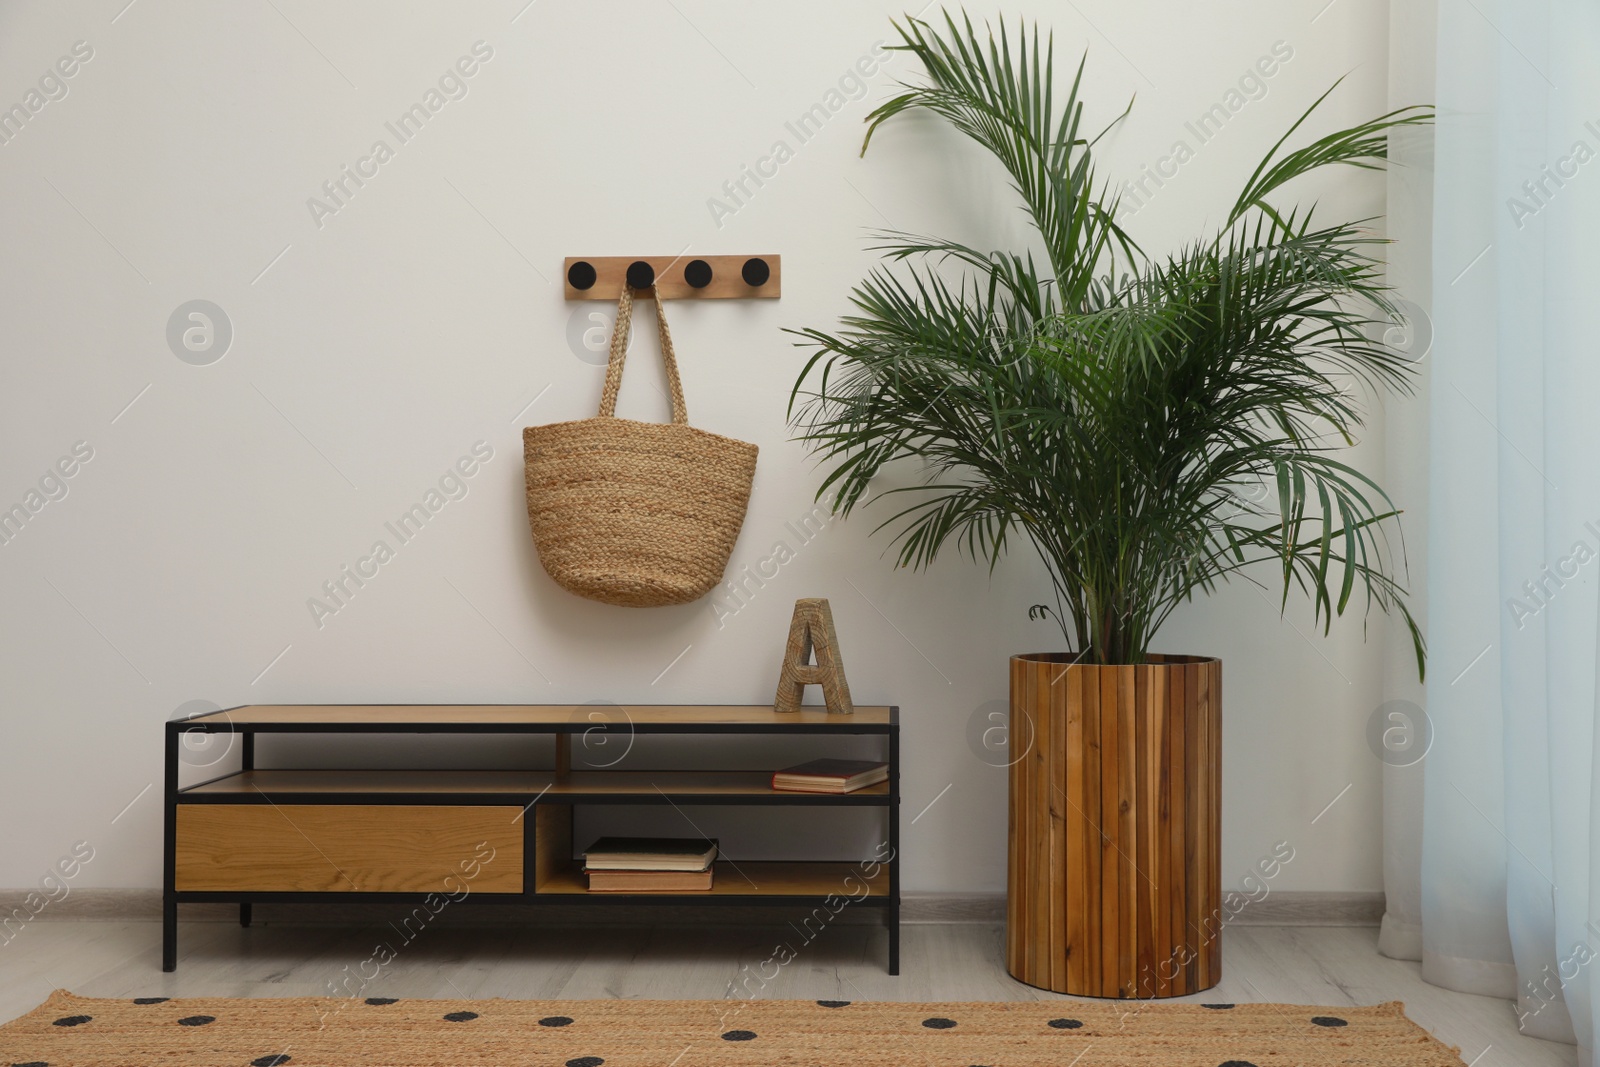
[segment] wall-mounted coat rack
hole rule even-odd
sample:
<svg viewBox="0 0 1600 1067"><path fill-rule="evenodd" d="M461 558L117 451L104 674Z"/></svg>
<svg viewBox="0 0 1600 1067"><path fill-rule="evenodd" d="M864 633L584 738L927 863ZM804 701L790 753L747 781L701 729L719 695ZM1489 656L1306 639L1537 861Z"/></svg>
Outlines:
<svg viewBox="0 0 1600 1067"><path fill-rule="evenodd" d="M617 301L624 285L643 290L654 284L661 299L729 299L778 298L781 294L781 263L778 255L749 256L727 255L696 257L686 255L675 257L568 257L564 262L565 299Z"/></svg>

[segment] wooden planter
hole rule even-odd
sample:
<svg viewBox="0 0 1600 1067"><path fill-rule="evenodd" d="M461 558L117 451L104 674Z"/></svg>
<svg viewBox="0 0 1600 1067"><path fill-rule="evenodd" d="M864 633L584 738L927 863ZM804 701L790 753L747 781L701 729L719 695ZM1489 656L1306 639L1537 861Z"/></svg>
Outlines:
<svg viewBox="0 0 1600 1067"><path fill-rule="evenodd" d="M1151 655L1144 665L1110 666L1075 664L1067 654L1030 654L1011 657L1011 746L1007 931L1007 969L1025 983L1060 993L1097 997L1142 998L1182 996L1210 988L1220 981L1221 878L1220 865L1221 663L1215 658Z"/></svg>

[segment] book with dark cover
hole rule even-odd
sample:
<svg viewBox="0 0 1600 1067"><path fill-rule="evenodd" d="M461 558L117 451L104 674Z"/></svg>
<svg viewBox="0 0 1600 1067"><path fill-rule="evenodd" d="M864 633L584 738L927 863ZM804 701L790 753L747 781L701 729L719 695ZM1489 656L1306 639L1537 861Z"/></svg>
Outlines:
<svg viewBox="0 0 1600 1067"><path fill-rule="evenodd" d="M585 870L698 872L706 870L717 854L718 845L715 839L603 837L592 844L584 853Z"/></svg>
<svg viewBox="0 0 1600 1067"><path fill-rule="evenodd" d="M814 760L775 772L772 779L773 790L830 793L847 793L888 780L887 763L874 761L824 758Z"/></svg>

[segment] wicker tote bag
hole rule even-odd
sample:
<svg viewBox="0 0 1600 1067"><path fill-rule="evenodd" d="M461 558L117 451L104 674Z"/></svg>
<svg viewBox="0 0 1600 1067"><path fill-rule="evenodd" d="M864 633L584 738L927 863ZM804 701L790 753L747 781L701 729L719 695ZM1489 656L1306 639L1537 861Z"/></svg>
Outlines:
<svg viewBox="0 0 1600 1067"><path fill-rule="evenodd" d="M671 395L672 421L667 424L644 423L614 417L631 324L634 293L625 285L618 308L599 413L595 418L524 428L525 482L530 527L543 567L560 586L577 595L615 605L641 607L688 603L705 595L720 581L746 512L758 451L758 446L689 427L673 346L659 296L654 290L660 344Z"/></svg>

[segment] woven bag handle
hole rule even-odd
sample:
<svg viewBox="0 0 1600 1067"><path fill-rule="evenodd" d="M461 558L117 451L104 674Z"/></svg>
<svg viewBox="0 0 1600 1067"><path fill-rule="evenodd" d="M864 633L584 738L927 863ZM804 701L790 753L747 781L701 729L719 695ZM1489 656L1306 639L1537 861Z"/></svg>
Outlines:
<svg viewBox="0 0 1600 1067"><path fill-rule="evenodd" d="M624 284L611 339L607 373L599 411L600 417L614 417L630 333L633 303L633 289ZM673 424L686 424L688 420L675 354L662 303L656 288L652 286L650 290L656 306L660 347L671 394Z"/></svg>

